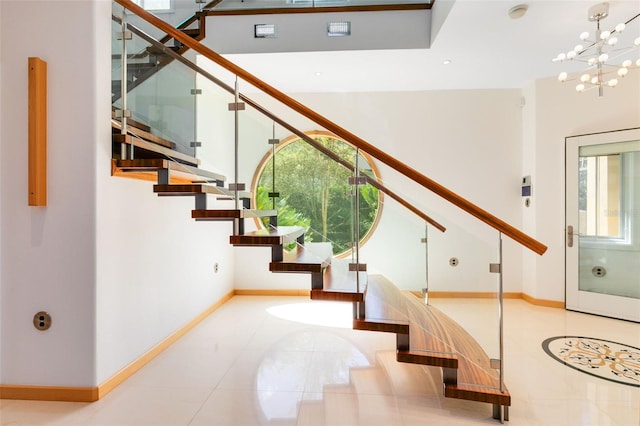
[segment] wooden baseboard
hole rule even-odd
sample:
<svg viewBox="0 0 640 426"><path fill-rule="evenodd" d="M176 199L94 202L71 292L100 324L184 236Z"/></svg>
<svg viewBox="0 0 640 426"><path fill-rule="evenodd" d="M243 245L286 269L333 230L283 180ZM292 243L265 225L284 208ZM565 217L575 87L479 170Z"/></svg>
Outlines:
<svg viewBox="0 0 640 426"><path fill-rule="evenodd" d="M497 292L458 292L436 291L429 291L429 298L465 298L488 299L493 299L497 298ZM505 292L503 296L506 299L518 299L522 298L522 293L518 292Z"/></svg>
<svg viewBox="0 0 640 426"><path fill-rule="evenodd" d="M288 290L284 289L280 290L276 289L234 289L234 295L241 296L301 296L310 297L310 290L298 290L294 289Z"/></svg>
<svg viewBox="0 0 640 426"><path fill-rule="evenodd" d="M181 328L166 338L144 354L97 387L38 386L20 385L0 385L0 399L40 400L47 401L93 402L99 400L135 373L170 346L213 312L234 296L234 291L232 290Z"/></svg>
<svg viewBox="0 0 640 426"><path fill-rule="evenodd" d="M98 387L75 387L53 386L8 385L0 385L0 399L34 400L47 401L87 402L93 402L98 400Z"/></svg>
<svg viewBox="0 0 640 426"><path fill-rule="evenodd" d="M542 299L538 299L521 292L504 292L504 299L522 299L531 304L538 306L540 306L565 309L565 302L561 301ZM491 292L446 292L434 291L429 293L429 298L478 298L482 299L487 298L496 298L497 293Z"/></svg>
<svg viewBox="0 0 640 426"><path fill-rule="evenodd" d="M526 293L522 293L522 299L526 301L531 304L539 306L565 309L565 302L561 301L542 299L538 299L528 295Z"/></svg>
<svg viewBox="0 0 640 426"><path fill-rule="evenodd" d="M304 290L255 289L234 289L234 295L239 296L303 296L307 297L310 296L310 290ZM436 291L432 291L428 293L430 298L465 298L488 299L493 299L497 298L497 293L493 292L458 292ZM533 298L525 293L517 292L504 292L504 299L522 299L533 305L557 308L565 308L564 301L558 301ZM421 292L412 292L418 297L422 297Z"/></svg>

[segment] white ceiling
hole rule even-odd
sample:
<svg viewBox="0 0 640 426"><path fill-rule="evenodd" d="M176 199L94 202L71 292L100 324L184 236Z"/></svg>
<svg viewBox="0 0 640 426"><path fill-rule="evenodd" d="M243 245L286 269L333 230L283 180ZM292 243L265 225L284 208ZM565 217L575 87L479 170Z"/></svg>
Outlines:
<svg viewBox="0 0 640 426"><path fill-rule="evenodd" d="M542 0L516 1L490 0L435 0L433 15L451 6L448 15L429 49L247 54L231 54L225 56L263 80L285 92L311 92L435 90L486 88L522 88L530 81L544 77L557 76L560 71L576 71L583 67L568 68L564 65L550 61L559 53L569 51L580 42L578 35L584 31L595 32L595 23L587 21L587 10L598 1L568 0L564 1ZM610 1L610 15L603 22L603 29L610 29L640 13L640 0ZM525 16L519 19L512 19L507 15L510 8L522 2L530 6ZM622 36L632 40L640 35L640 17L628 27ZM445 59L453 61L448 65L442 64ZM638 48L633 56L638 59Z"/></svg>

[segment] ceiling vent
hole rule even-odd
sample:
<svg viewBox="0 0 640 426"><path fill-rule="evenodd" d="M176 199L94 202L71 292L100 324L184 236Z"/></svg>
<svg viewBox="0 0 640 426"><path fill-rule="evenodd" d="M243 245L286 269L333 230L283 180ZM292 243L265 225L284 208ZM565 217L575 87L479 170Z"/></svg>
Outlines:
<svg viewBox="0 0 640 426"><path fill-rule="evenodd" d="M254 38L276 38L276 24L255 24L254 27Z"/></svg>
<svg viewBox="0 0 640 426"><path fill-rule="evenodd" d="M340 22L331 22L327 23L327 35L330 37L351 36L351 21L342 21Z"/></svg>

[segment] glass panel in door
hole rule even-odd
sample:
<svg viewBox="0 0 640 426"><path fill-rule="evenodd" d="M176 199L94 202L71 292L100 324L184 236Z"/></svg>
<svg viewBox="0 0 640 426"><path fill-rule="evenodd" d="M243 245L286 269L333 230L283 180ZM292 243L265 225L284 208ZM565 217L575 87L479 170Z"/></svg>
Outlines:
<svg viewBox="0 0 640 426"><path fill-rule="evenodd" d="M627 130L567 138L566 145L566 296L568 309L640 322L640 129Z"/></svg>

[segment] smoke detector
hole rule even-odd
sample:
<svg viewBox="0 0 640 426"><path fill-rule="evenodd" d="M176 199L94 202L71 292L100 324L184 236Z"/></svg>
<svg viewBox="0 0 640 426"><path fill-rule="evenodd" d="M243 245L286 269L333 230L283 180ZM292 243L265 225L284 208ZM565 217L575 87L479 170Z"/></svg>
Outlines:
<svg viewBox="0 0 640 426"><path fill-rule="evenodd" d="M509 17L512 19L518 19L524 16L526 13L528 9L528 5L524 4L520 4L511 8L508 12Z"/></svg>

